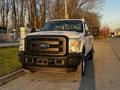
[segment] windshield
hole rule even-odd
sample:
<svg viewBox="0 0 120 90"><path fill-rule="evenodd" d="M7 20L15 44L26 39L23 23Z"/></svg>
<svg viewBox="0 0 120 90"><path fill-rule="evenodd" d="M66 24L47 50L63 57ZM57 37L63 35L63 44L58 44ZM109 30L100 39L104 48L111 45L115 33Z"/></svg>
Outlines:
<svg viewBox="0 0 120 90"><path fill-rule="evenodd" d="M82 28L82 22L80 21L71 20L67 21L55 21L47 22L43 27L41 30L44 31L75 31L82 32L83 31Z"/></svg>

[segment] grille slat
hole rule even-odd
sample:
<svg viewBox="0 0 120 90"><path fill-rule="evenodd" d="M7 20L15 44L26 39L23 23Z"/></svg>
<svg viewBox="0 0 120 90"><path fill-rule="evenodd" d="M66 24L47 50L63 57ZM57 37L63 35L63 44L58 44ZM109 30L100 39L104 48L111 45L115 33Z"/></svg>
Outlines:
<svg viewBox="0 0 120 90"><path fill-rule="evenodd" d="M36 48L31 48L32 51L53 51L58 52L59 50L59 48L53 48L43 49L39 49L35 47Z"/></svg>
<svg viewBox="0 0 120 90"><path fill-rule="evenodd" d="M41 35L43 36L35 35L33 36L27 36L25 39L25 49L26 53L25 51L26 54L35 55L45 55L43 56L50 55L54 56L58 55L61 56L59 55L63 56L61 55L66 55L66 54L68 50L67 51L68 47L68 38L65 36L47 36ZM42 44L46 44L50 47L45 48L41 48L40 45Z"/></svg>
<svg viewBox="0 0 120 90"><path fill-rule="evenodd" d="M30 44L35 44L48 43L50 45L59 45L59 41L53 41L55 42L51 41L31 41Z"/></svg>

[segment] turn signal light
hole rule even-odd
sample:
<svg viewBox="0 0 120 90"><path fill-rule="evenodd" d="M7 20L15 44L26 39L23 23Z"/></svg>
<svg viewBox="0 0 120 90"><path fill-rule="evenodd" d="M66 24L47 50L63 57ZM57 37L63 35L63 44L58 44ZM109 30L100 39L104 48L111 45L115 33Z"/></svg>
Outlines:
<svg viewBox="0 0 120 90"><path fill-rule="evenodd" d="M70 44L73 46L78 46L79 44L79 42L77 41L75 41Z"/></svg>

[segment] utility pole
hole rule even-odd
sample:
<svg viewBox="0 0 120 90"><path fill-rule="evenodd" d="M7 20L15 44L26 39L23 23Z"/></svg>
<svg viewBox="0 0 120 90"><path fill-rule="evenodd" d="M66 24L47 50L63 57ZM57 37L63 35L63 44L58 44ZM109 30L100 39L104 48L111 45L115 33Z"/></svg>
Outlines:
<svg viewBox="0 0 120 90"><path fill-rule="evenodd" d="M65 19L66 19L70 18L68 17L67 6L67 1L65 0L65 4L64 2L65 6Z"/></svg>
<svg viewBox="0 0 120 90"><path fill-rule="evenodd" d="M46 19L46 0L42 0L41 11L41 18L42 16L41 21L41 26L43 26Z"/></svg>

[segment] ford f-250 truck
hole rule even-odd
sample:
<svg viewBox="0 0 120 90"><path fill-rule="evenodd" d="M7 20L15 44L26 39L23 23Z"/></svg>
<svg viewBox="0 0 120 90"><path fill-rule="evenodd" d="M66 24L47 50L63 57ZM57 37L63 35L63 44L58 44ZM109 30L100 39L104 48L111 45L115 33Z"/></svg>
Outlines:
<svg viewBox="0 0 120 90"><path fill-rule="evenodd" d="M58 67L78 67L81 63L81 71L82 76L83 76L85 72L86 61L87 59L85 58L89 55L92 59L93 55L93 36L90 35L89 32L86 22L82 19L59 19L57 20L52 20L47 22L39 32L37 32L26 35L24 39L20 39L19 54L19 58L24 68L37 67L43 66Z"/></svg>

